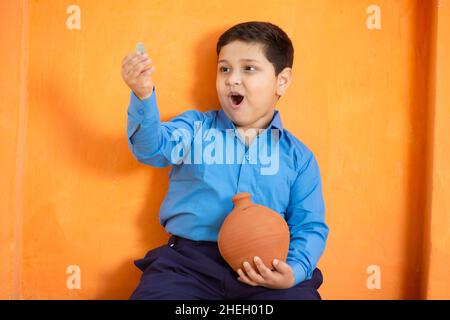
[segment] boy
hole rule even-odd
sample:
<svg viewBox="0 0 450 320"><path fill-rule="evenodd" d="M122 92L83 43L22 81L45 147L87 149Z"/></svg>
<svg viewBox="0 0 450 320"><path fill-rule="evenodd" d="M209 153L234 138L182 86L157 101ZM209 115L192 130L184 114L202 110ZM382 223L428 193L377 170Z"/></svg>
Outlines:
<svg viewBox="0 0 450 320"><path fill-rule="evenodd" d="M222 109L203 112L189 110L166 122L160 122L155 89L151 76L155 70L146 54L134 53L125 57L122 63L122 77L132 91L128 111L127 134L129 147L138 161L156 167L171 165L169 190L160 208L159 220L171 236L167 245L150 250L143 259L134 262L143 273L139 284L130 299L205 299L209 300L234 299L322 299L317 291L322 282L322 273L315 267L323 252L329 231L324 219L324 206L319 168L314 155L307 147L283 127L280 115L274 106L291 84L293 57L293 46L287 35L279 27L267 22L247 22L233 26L219 38L216 49L218 57L216 88ZM233 207L231 198L239 192L249 192L254 202L268 207L281 214L289 225L291 242L286 262L273 260L273 271L255 256L255 269L247 262L237 275L227 264L218 252L217 237L222 223ZM275 156L267 169L268 149ZM240 153L234 154L235 146L244 146ZM211 145L216 147L212 153Z"/></svg>

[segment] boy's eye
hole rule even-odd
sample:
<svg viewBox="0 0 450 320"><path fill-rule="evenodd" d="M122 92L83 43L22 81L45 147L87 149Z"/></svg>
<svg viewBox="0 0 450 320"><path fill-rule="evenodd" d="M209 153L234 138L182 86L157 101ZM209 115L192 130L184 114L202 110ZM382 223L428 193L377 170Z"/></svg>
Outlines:
<svg viewBox="0 0 450 320"><path fill-rule="evenodd" d="M230 69L226 67L220 67L219 71L220 70L222 72L226 72L225 68L226 69ZM251 68L254 69L249 71L257 70L252 66L246 66L245 69L248 70L250 69L248 68Z"/></svg>

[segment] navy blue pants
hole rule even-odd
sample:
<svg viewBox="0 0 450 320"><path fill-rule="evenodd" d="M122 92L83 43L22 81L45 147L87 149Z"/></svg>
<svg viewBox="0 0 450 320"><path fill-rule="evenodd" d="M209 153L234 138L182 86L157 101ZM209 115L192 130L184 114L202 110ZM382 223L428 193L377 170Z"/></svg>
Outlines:
<svg viewBox="0 0 450 320"><path fill-rule="evenodd" d="M204 241L195 241L171 235L167 245L163 245L149 251L143 259L136 260L135 264L143 273L138 286L129 299L138 300L144 299L153 300L228 300L232 299L255 300L320 300L321 298L317 290L323 282L321 271L316 268L313 273L313 278L288 289L273 289L260 286L252 286L237 280L238 275L226 262L221 256L216 242Z"/></svg>

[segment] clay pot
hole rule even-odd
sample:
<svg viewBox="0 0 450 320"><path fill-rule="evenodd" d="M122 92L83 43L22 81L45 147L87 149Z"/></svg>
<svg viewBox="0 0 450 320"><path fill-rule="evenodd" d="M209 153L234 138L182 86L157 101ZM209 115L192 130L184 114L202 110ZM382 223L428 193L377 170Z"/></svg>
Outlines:
<svg viewBox="0 0 450 320"><path fill-rule="evenodd" d="M224 221L219 232L218 239L218 247L221 254L224 259L236 273L240 267L244 271L243 262L246 261L252 264L256 271L258 270L254 262L254 256L260 257L266 266L272 270L274 270L272 263L275 258L286 262L290 241L290 234L288 226L282 216L268 207L252 203L250 193L244 192L236 195L232 198L235 207Z"/></svg>

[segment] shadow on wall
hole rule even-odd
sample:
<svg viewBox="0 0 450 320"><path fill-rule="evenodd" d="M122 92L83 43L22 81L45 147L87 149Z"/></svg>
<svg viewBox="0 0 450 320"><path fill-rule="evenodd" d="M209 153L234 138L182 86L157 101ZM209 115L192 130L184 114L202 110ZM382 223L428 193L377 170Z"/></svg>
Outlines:
<svg viewBox="0 0 450 320"><path fill-rule="evenodd" d="M46 111L39 120L46 124L45 127L47 143L53 144L47 149L57 149L60 157L74 161L85 170L92 172L106 180L112 180L117 176L130 174L137 170L146 170L150 182L146 193L145 202L138 214L122 213L130 217L136 217L136 226L135 231L139 233L139 247L152 248L161 244L158 240L168 236L158 222L158 210L164 196L163 191L167 189L169 168L153 168L139 163L133 156L127 145L125 132L119 132L115 137L101 132L94 127L81 122L74 113L81 106L77 99L61 90L56 80L44 80L41 88L33 88L34 81L30 81L30 92L35 93L39 92L39 96L49 100L37 102L45 105ZM122 299L127 298L137 283L141 272L134 266L133 261L135 257L123 256L121 266L112 273L99 276L103 281L97 292L93 292L93 299ZM119 109L125 116L127 104ZM99 237L109 237L105 234L99 234ZM111 154L115 155L114 161L111 160ZM42 117L51 115L51 118L46 119ZM99 213L91 213L94 218ZM102 269L108 269L108 266L101 266ZM127 90L124 83L124 91ZM99 267L98 271L102 272Z"/></svg>
<svg viewBox="0 0 450 320"><path fill-rule="evenodd" d="M435 1L423 2L417 1L414 8L413 41L414 54L411 60L411 105L407 106L411 110L410 121L412 129L411 136L412 142L409 149L410 172L408 176L407 189L409 197L408 206L409 217L406 222L405 261L403 269L403 299L426 299L426 293L429 257L427 252L430 241L427 237L430 226L431 213L428 198L431 194L431 185L433 156L434 108L434 99L435 55L437 20L437 6Z"/></svg>
<svg viewBox="0 0 450 320"><path fill-rule="evenodd" d="M79 110L81 103L75 96L70 96L61 89L55 79L43 80L39 81L29 81L30 93L36 95L33 99L37 105L46 105L46 113L37 115L44 125L46 133L46 141L58 147L59 155L69 161L76 161L76 164L106 180L112 179L120 175L127 175L137 170L145 170L148 175L149 185L146 191L145 203L136 216L126 212L130 217L137 217L135 230L139 233L139 247L143 247L142 258L147 251L155 248L167 242L168 235L159 223L158 216L159 207L166 194L169 180L168 175L170 168L155 168L139 163L133 156L127 145L125 132L120 132L115 136L103 134L93 126L89 126L84 123L73 112ZM216 60L215 45L220 31L207 35L196 46L195 77L192 87L192 94L196 105L192 107L186 107L181 110L194 109L205 111L219 108L215 85L216 69ZM98 276L102 282L98 289L88 295L95 299L127 299L131 294L138 284L142 272L134 266L133 260L141 258L124 255L117 269ZM118 109L123 115L126 122L126 109L128 104ZM108 270L108 266L100 266L98 272L103 273L101 269ZM120 80L123 85L123 90L129 92L129 88ZM120 71L121 61L117 61L116 68ZM160 119L167 122L170 117ZM111 153L116 156L112 161ZM109 236L100 233L100 237ZM87 102L89 97L83 97ZM40 83L40 88L35 84ZM55 146L48 149L56 149Z"/></svg>
<svg viewBox="0 0 450 320"><path fill-rule="evenodd" d="M138 241L139 247L152 248L161 245L160 239L167 237L163 227L159 225L158 218L159 207L164 197L164 190L167 190L169 168L153 168L140 163L134 158L127 145L125 132L120 132L116 138L100 132L93 127L87 127L73 112L78 109L76 99L70 98L59 89L56 81L50 81L41 90L43 96L58 103L46 103L46 114L51 115L53 119L57 119L59 124L55 125L47 125L48 142L58 147L60 156L74 160L86 170L94 172L106 180L110 180L119 175L127 175L137 170L146 170L150 182L146 193L145 202L138 214L122 212L131 218L136 216L136 226L135 231L139 233ZM100 277L103 282L98 291L93 294L93 299L123 299L128 297L139 278L141 272L132 264L135 257L123 256L123 261L118 269L110 274L104 274ZM116 155L115 161L111 161L111 153ZM97 215L103 213L92 213L93 220ZM102 233L99 237L113 236ZM108 266L101 266L102 269L109 269ZM39 92L31 88L33 92ZM99 241L105 241L102 237ZM39 231L30 231L34 233ZM102 272L99 267L98 271Z"/></svg>
<svg viewBox="0 0 450 320"><path fill-rule="evenodd" d="M203 112L213 109L220 109L220 103L217 96L216 83L217 62L216 45L219 37L225 30L220 29L205 35L203 39L197 43L195 55L196 58L194 62L195 64L194 70L196 71L193 83L191 89L191 94L194 98L195 104L194 108Z"/></svg>

